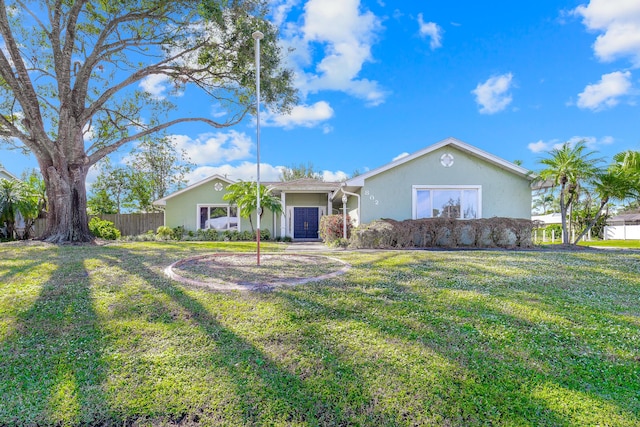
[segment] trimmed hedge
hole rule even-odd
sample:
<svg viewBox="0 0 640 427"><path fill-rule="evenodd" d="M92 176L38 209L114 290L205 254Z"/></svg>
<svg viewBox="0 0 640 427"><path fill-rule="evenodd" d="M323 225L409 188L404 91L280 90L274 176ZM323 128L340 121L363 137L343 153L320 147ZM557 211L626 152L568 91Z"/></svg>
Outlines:
<svg viewBox="0 0 640 427"><path fill-rule="evenodd" d="M326 215L320 218L320 236L324 242L330 244L336 241L343 239L343 234L344 230L343 225L343 215L337 214L333 215ZM352 222L349 216L347 214L347 239L351 237L352 233Z"/></svg>
<svg viewBox="0 0 640 427"><path fill-rule="evenodd" d="M358 227L354 232L350 241L350 247L357 248L393 248L464 247L483 248L490 247L513 248L528 248L533 247L532 234L534 224L531 220L495 217L486 219L466 220L459 220L447 218L435 218L399 221L388 219L383 219Z"/></svg>

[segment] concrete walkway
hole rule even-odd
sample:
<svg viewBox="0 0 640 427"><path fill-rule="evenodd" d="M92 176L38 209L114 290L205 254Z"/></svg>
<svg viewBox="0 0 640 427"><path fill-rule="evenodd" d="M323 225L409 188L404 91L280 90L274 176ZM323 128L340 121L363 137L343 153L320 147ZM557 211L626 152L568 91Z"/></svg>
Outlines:
<svg viewBox="0 0 640 427"><path fill-rule="evenodd" d="M333 252L342 250L344 249L338 248L332 248L325 245L321 242L292 242L294 243L289 243L285 250L285 251L290 252Z"/></svg>

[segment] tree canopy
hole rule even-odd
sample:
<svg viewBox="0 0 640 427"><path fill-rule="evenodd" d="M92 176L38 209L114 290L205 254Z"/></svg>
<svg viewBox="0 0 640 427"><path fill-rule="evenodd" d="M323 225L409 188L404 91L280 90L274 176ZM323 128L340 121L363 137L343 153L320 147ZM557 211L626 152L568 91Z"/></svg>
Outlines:
<svg viewBox="0 0 640 427"><path fill-rule="evenodd" d="M541 159L540 163L546 167L539 172L540 179L549 182L555 187L559 187L559 203L562 225L562 240L564 244L572 243L576 244L585 235L598 223L602 226L606 217L605 213L608 209L610 203L614 201L621 202L637 197L640 192L640 174L638 169L640 153L633 151L628 151L616 154L609 166L602 166L602 160L595 157L595 152L587 152L585 142L580 142L574 145L567 143L548 152L548 157ZM569 216L569 220L575 219L579 226L575 240L570 243L569 234L568 211L577 211Z"/></svg>
<svg viewBox="0 0 640 427"><path fill-rule="evenodd" d="M562 240L563 244L569 244L569 236L567 224L567 211L577 196L580 185L594 177L598 171L598 164L602 161L594 157L595 153L586 151L586 144L583 140L575 144L565 143L560 147L552 149L548 154L548 157L541 159L539 162L546 167L539 172L540 179L551 182L555 186L560 186L560 208L562 227Z"/></svg>
<svg viewBox="0 0 640 427"><path fill-rule="evenodd" d="M302 163L296 166L295 165L281 169L280 177L280 181L286 182L305 178L310 178L319 180L323 180L321 173L315 170L313 164L310 162L306 165Z"/></svg>
<svg viewBox="0 0 640 427"><path fill-rule="evenodd" d="M254 109L255 86L254 43L250 34L258 29L266 35L262 42L261 98L275 111L288 109L295 101L291 72L282 66L282 53L277 44L277 29L265 18L268 8L268 0L123 0L115 2L96 0L55 1L17 0L0 2L0 112L0 136L7 144L32 152L36 157L46 185L49 204L47 235L51 242L84 241L91 239L87 224L85 180L89 167L129 142L154 134L178 123L199 122L218 128L235 125ZM152 96L141 89L140 84L146 78L164 79L173 84L176 91L198 88L227 112L224 122L205 115L198 117L168 115L173 107L168 100Z"/></svg>

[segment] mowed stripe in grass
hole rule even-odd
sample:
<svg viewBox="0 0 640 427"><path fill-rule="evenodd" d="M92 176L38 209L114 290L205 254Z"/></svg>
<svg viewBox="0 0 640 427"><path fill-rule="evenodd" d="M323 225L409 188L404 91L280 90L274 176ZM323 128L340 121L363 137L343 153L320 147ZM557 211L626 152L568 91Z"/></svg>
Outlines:
<svg viewBox="0 0 640 427"><path fill-rule="evenodd" d="M0 425L164 424L241 425L598 425L634 426L640 424L640 255L636 252L607 252L413 251L332 253L353 266L342 278L261 293L217 292L182 286L163 277L162 268L182 258L211 252L253 250L255 245L244 243L151 243L96 246L0 245ZM282 245L266 245L265 251L281 251Z"/></svg>

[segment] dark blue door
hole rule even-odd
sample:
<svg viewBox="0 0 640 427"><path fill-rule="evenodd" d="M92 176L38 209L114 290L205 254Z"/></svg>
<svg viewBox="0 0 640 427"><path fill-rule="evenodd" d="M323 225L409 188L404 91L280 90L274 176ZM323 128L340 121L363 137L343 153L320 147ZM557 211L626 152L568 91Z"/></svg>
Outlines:
<svg viewBox="0 0 640 427"><path fill-rule="evenodd" d="M319 237L318 232L319 221L318 220L318 207L308 208L300 208L296 207L294 210L294 238L301 239L316 239Z"/></svg>

